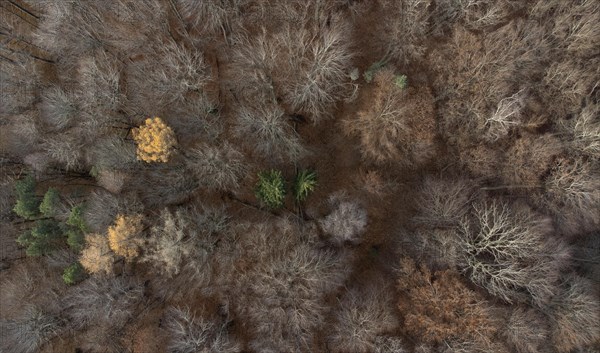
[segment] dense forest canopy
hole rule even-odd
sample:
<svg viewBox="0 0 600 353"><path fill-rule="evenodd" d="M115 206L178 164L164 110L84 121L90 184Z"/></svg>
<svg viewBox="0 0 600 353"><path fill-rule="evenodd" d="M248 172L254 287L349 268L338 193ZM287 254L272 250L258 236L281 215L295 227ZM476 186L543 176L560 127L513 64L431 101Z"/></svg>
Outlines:
<svg viewBox="0 0 600 353"><path fill-rule="evenodd" d="M378 353L600 353L600 2L593 0L6 0L0 2L0 351L8 353L200 353L285 352Z"/></svg>

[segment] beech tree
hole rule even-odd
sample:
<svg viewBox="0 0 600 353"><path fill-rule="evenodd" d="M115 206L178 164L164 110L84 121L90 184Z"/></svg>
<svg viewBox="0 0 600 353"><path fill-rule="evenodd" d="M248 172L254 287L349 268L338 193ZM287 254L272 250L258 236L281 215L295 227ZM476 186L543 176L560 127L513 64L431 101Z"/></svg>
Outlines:
<svg viewBox="0 0 600 353"><path fill-rule="evenodd" d="M373 95L373 99L365 102L366 106L361 108L357 113L357 117L346 119L343 124L344 130L350 135L358 136L361 144L361 152L366 160L381 163L396 161L408 165L419 164L429 159L434 148L435 124L433 117L433 98L428 90L424 88L402 88L395 83L395 71L389 67L377 72L369 92Z"/></svg>
<svg viewBox="0 0 600 353"><path fill-rule="evenodd" d="M441 271L433 273L425 266L417 266L412 259L405 258L400 261L398 284L398 289L407 296L399 300L398 305L404 319L405 330L413 337L423 342L436 344L461 340L490 340L497 329L484 298L463 284L458 274L451 271Z"/></svg>

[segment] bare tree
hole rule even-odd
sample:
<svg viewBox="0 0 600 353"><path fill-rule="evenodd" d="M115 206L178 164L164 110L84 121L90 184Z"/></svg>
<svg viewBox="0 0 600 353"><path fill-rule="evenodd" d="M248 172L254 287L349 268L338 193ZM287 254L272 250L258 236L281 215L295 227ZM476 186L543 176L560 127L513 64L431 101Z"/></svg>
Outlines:
<svg viewBox="0 0 600 353"><path fill-rule="evenodd" d="M545 192L541 197L541 205L550 210L557 220L558 227L563 233L571 235L588 231L595 229L600 223L600 215L598 211L600 207L600 179L598 178L599 166L595 163L579 159L560 159L556 164L545 181Z"/></svg>
<svg viewBox="0 0 600 353"><path fill-rule="evenodd" d="M236 134L252 145L255 152L265 159L275 159L280 161L287 160L297 160L307 153L302 145L298 135L286 119L283 111L279 106L268 104L262 104L256 109L244 108L237 114ZM251 140L248 140L248 136L255 137Z"/></svg>
<svg viewBox="0 0 600 353"><path fill-rule="evenodd" d="M328 347L334 352L371 352L377 348L377 338L386 333L390 333L398 327L399 323L394 311L394 304L393 291L381 282L364 288L358 288L354 287L347 290L335 309L335 324L330 327L328 338ZM384 345L380 342L380 349Z"/></svg>
<svg viewBox="0 0 600 353"><path fill-rule="evenodd" d="M56 86L46 90L43 94L42 99L41 116L46 124L51 128L57 130L62 130L68 127L79 114L79 105L76 96L71 92L67 92Z"/></svg>
<svg viewBox="0 0 600 353"><path fill-rule="evenodd" d="M496 110L487 120L485 124L487 128L486 135L486 139L491 142L494 142L502 138L507 136L512 129L521 125L522 114L525 104L525 91L522 89L511 96L503 99L499 102Z"/></svg>
<svg viewBox="0 0 600 353"><path fill-rule="evenodd" d="M550 300L556 289L561 270L570 255L566 245L550 236L553 230L549 219L539 216L526 207L511 206L505 202L493 200L492 202L477 203L473 207L473 221L466 219L461 223L460 227L464 242L464 260L463 270L474 283L485 288L492 294L510 303L517 301L530 301L541 307Z"/></svg>
<svg viewBox="0 0 600 353"><path fill-rule="evenodd" d="M513 186L527 186L532 187L539 186L543 177L551 168L554 161L562 152L562 145L559 139L550 135L525 135L515 141L516 142L505 152L505 160L501 169L501 174L506 184Z"/></svg>
<svg viewBox="0 0 600 353"><path fill-rule="evenodd" d="M357 202L349 200L347 196L343 193L337 193L329 196L329 204L332 210L326 217L319 221L321 228L329 237L329 241L339 246L345 243L359 243L367 225L367 211Z"/></svg>
<svg viewBox="0 0 600 353"><path fill-rule="evenodd" d="M195 316L189 309L171 308L168 312L166 328L170 335L169 352L174 353L216 352L231 353L241 351L241 345L227 333L227 323L222 323L216 322L202 316Z"/></svg>
<svg viewBox="0 0 600 353"><path fill-rule="evenodd" d="M419 195L416 201L419 212L413 219L415 223L429 227L452 227L458 225L469 209L470 203L474 201L475 193L474 186L470 181L463 179L447 179L435 178L430 176L425 178L419 189Z"/></svg>
<svg viewBox="0 0 600 353"><path fill-rule="evenodd" d="M136 305L141 302L143 295L143 288L141 284L130 278L121 277L109 278L92 277L81 284L72 288L63 301L67 316L70 320L70 324L76 329L80 329L92 326L101 325L102 323L109 324L113 327L122 327L132 315Z"/></svg>
<svg viewBox="0 0 600 353"><path fill-rule="evenodd" d="M513 311L504 329L503 334L508 344L518 353L537 353L542 351L546 346L549 336L546 318L539 312L534 309L526 309L521 307L517 307Z"/></svg>
<svg viewBox="0 0 600 353"><path fill-rule="evenodd" d="M600 105L591 103L589 103L580 112L574 122L567 124L567 128L573 135L573 139L572 143L579 151L596 158L600 157Z"/></svg>
<svg viewBox="0 0 600 353"><path fill-rule="evenodd" d="M203 53L195 49L190 49L179 43L166 39L162 42L157 42L151 51L147 53L144 59L131 65L128 93L134 108L141 109L147 114L153 114L167 105L171 106L176 103L181 102L191 94L202 94L205 86L210 81L210 68L204 61Z"/></svg>
<svg viewBox="0 0 600 353"><path fill-rule="evenodd" d="M0 346L4 352L25 353L30 353L37 352L42 345L50 339L60 334L62 330L61 322L56 316L46 313L39 307L31 306L26 309L21 317L16 320L0 320L1 341Z"/></svg>
<svg viewBox="0 0 600 353"><path fill-rule="evenodd" d="M323 298L342 284L349 273L347 266L348 258L342 253L316 249L315 242L314 230L303 229L288 220L281 220L252 226L245 230L243 243L238 245L245 249L244 262L253 266L238 266L234 304L234 309L251 335L249 347L257 351L270 351L303 352L312 347L317 332L325 322L325 315L328 310Z"/></svg>
<svg viewBox="0 0 600 353"><path fill-rule="evenodd" d="M190 226L187 214L180 210L173 214L166 209L161 212L161 224L151 228L151 234L147 241L145 252L141 261L144 262L149 262L162 274L169 276L177 275L182 265L185 258L194 253L193 237L195 236L194 231Z"/></svg>
<svg viewBox="0 0 600 353"><path fill-rule="evenodd" d="M225 141L220 147L203 144L193 149L189 154L188 165L192 171L196 174L201 184L209 189L213 189L227 191L234 191L239 187L239 183L246 173L247 169L246 163L242 160L244 156L231 145Z"/></svg>
<svg viewBox="0 0 600 353"><path fill-rule="evenodd" d="M30 108L37 99L39 87L40 89L41 79L32 58L23 55L19 55L13 60L0 60L0 90L2 93L2 104L0 107L0 121L3 122L10 115L20 113Z"/></svg>
<svg viewBox="0 0 600 353"><path fill-rule="evenodd" d="M573 275L566 280L559 293L552 301L549 306L549 312L550 322L552 326L551 337L556 349L560 352L569 352L577 348L581 348L598 342L600 338L600 304L598 301L597 291L593 285L583 278Z"/></svg>

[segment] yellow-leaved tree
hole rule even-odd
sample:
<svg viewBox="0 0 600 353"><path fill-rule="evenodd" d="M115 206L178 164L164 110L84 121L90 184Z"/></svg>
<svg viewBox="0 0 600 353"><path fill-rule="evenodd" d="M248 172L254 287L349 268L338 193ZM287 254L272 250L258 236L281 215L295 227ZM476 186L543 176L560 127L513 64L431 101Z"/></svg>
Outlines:
<svg viewBox="0 0 600 353"><path fill-rule="evenodd" d="M116 254L124 257L129 261L138 256L140 252L140 247L142 244L141 233L143 229L142 216L140 215L119 215L116 219L115 224L108 229L108 237L110 249L112 249Z"/></svg>
<svg viewBox="0 0 600 353"><path fill-rule="evenodd" d="M85 236L86 242L86 247L82 250L80 260L81 265L89 272L93 274L104 273L109 274L113 271L114 254L110 249L108 240L105 235L95 234L89 234Z"/></svg>
<svg viewBox="0 0 600 353"><path fill-rule="evenodd" d="M167 162L172 154L173 150L177 143L173 130L164 123L162 119L158 117L146 119L143 125L137 128L132 128L132 135L137 144L137 158L147 163L158 162Z"/></svg>

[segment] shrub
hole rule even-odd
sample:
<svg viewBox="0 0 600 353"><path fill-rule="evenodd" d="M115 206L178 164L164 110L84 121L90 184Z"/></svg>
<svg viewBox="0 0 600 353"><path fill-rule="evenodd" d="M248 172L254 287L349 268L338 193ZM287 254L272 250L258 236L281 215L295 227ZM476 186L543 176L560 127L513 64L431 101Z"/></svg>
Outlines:
<svg viewBox="0 0 600 353"><path fill-rule="evenodd" d="M301 202L305 200L309 193L311 193L317 185L317 176L314 171L306 170L301 170L296 176L294 183L294 197L297 202Z"/></svg>
<svg viewBox="0 0 600 353"><path fill-rule="evenodd" d="M269 170L258 173L259 180L256 186L255 193L257 198L262 204L271 209L275 209L283 207L286 190L285 182L280 171L274 170Z"/></svg>
<svg viewBox="0 0 600 353"><path fill-rule="evenodd" d="M142 244L142 240L140 236L144 228L142 223L143 217L140 215L118 215L113 226L109 227L108 232L108 240L111 251L112 250L118 255L125 257L129 262L140 254L140 247Z"/></svg>
<svg viewBox="0 0 600 353"><path fill-rule="evenodd" d="M173 130L164 123L160 117L146 119L144 124L137 128L132 129L132 135L137 144L137 155L138 159L148 163L156 162L160 162L164 163L168 161L173 152L173 149L177 143Z"/></svg>
<svg viewBox="0 0 600 353"><path fill-rule="evenodd" d="M35 219L39 214L40 199L35 194L35 179L30 175L25 178L16 182L15 186L16 194L16 203L13 209L16 214L25 219Z"/></svg>
<svg viewBox="0 0 600 353"><path fill-rule="evenodd" d="M460 229L464 242L464 270L474 283L485 288L492 294L510 303L517 301L531 301L538 306L547 303L555 292L561 269L568 257L568 250L564 244L551 237L552 227L549 219L539 216L526 207L512 207L507 203L495 200L491 202L478 203L473 206L474 218L472 223L466 219L461 222Z"/></svg>
<svg viewBox="0 0 600 353"><path fill-rule="evenodd" d="M322 229L325 233L330 236L330 241L337 245L342 245L347 242L352 243L359 243L367 224L367 212L358 202L349 201L344 194L335 194L329 197L329 203L332 210L325 218L319 221Z"/></svg>
<svg viewBox="0 0 600 353"><path fill-rule="evenodd" d="M85 270L79 262L75 262L66 268L65 269L62 277L64 282L68 285L72 285L82 281L85 277Z"/></svg>

